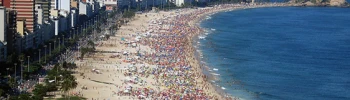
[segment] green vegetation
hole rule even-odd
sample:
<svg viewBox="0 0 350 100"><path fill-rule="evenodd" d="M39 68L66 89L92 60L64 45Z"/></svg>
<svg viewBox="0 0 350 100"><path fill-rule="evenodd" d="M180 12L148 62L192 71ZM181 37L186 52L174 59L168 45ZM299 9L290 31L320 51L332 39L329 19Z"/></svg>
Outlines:
<svg viewBox="0 0 350 100"><path fill-rule="evenodd" d="M84 47L80 49L81 51L81 56L80 54L81 59L83 59L85 55L86 54L90 52L94 52L95 50L95 49L87 47Z"/></svg>
<svg viewBox="0 0 350 100"><path fill-rule="evenodd" d="M69 96L68 100L87 100L86 98L75 96L71 96L70 98ZM55 100L67 100L67 99L68 98L59 98L57 99Z"/></svg>
<svg viewBox="0 0 350 100"><path fill-rule="evenodd" d="M77 82L75 80L77 79L75 77L71 75L66 75L68 76L63 76L64 78L63 77L63 82L61 84L61 89L65 94L66 92L66 97L69 97L68 91L77 87Z"/></svg>
<svg viewBox="0 0 350 100"><path fill-rule="evenodd" d="M85 54L93 52L96 50L95 47L95 43L93 41L89 40L87 44L89 46L81 48L80 47L80 51L81 53L80 58L83 59L85 55Z"/></svg>
<svg viewBox="0 0 350 100"><path fill-rule="evenodd" d="M124 13L123 14L123 18L131 18L135 16L135 11L133 10L129 10L129 11L125 9Z"/></svg>
<svg viewBox="0 0 350 100"><path fill-rule="evenodd" d="M74 73L68 70L69 69L73 69L78 67L76 65L71 63L64 62L61 64L56 64L52 70L48 71L47 79L46 79L44 84L37 84L34 89L32 94L24 93L17 96L12 96L11 95L10 100L43 100L44 97L47 96L47 92L58 91L58 88L56 87L60 86L62 88L60 88L62 92L66 93L65 98L71 98L71 100L81 100L84 98L76 97L69 97L69 95L67 94L69 90L76 88L77 86L76 78L72 75L70 74ZM13 80L13 78L10 78L10 81L8 81L12 83L9 83L11 87L15 86ZM49 80L58 80L55 82L49 82ZM0 92L1 94L1 89Z"/></svg>
<svg viewBox="0 0 350 100"><path fill-rule="evenodd" d="M89 26L80 33L72 34L71 30L61 32L56 36L48 40L41 44L38 44L38 48L30 48L19 53L15 53L9 54L7 60L4 62L0 62L1 67L0 71L2 79L9 81L3 82L3 84L0 84L0 97L6 97L10 94L10 100L43 100L43 97L47 96L46 92L58 91L59 89L63 92L66 92L76 87L77 83L74 76L70 75L73 73L70 70L78 67L74 64L65 62L60 64L56 64L52 70L47 71L47 76L44 83L35 85L35 89L30 94L23 92L18 96L18 91L16 88L18 85L17 81L21 73L21 68L23 68L23 79L26 80L30 79L37 75L43 70L42 67L44 65L55 59L69 48L75 46L80 37L85 37L88 35L92 34L92 26ZM98 26L101 26L102 22L107 22L106 18L101 18L96 25L97 26L97 31L100 32L103 30ZM64 99L68 97L72 100L80 100L83 98L77 97L71 97L67 94ZM99 16L105 16L106 12L104 10L100 10ZM94 45L90 45L89 50L87 51L91 52L95 50ZM14 77L16 71L17 80ZM54 83L50 81L55 80ZM111 16L115 16L116 13ZM40 55L40 60L38 59ZM80 30L80 26L78 30Z"/></svg>

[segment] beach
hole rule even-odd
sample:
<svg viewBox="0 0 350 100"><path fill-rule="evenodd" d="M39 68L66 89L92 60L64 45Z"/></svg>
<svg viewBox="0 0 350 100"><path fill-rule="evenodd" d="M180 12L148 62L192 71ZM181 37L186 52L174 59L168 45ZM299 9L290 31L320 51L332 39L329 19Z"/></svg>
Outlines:
<svg viewBox="0 0 350 100"><path fill-rule="evenodd" d="M76 95L84 97L90 100L122 100L141 99L156 100L173 99L220 100L237 100L241 98L227 94L220 88L213 85L210 81L215 80L212 76L205 75L202 71L206 69L200 62L195 54L197 51L193 46L198 35L203 34L203 29L197 24L207 16L222 11L261 7L265 7L286 6L281 4L245 5L247 4L226 4L224 5L196 9L188 8L168 11L152 12L138 14L126 24L121 26L114 36L107 40L95 42L96 48L96 53L89 54L82 60L78 60L75 62L78 66L74 75L77 79L78 85L76 89L70 91L70 95Z"/></svg>

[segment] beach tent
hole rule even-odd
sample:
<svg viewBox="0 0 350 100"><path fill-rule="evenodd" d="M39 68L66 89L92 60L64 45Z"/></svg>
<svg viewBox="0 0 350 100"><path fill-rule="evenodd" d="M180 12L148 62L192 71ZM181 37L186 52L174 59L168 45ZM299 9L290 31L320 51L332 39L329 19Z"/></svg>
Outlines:
<svg viewBox="0 0 350 100"><path fill-rule="evenodd" d="M129 64L131 65L128 65L129 68L134 68L136 66Z"/></svg>
<svg viewBox="0 0 350 100"><path fill-rule="evenodd" d="M125 77L124 81L125 80L128 81L133 80L129 77Z"/></svg>
<svg viewBox="0 0 350 100"><path fill-rule="evenodd" d="M125 91L124 89L124 93L129 93L130 91L126 89Z"/></svg>
<svg viewBox="0 0 350 100"><path fill-rule="evenodd" d="M137 56L134 56L135 59L139 59L141 57Z"/></svg>
<svg viewBox="0 0 350 100"><path fill-rule="evenodd" d="M136 43L132 43L132 46L135 47L138 45Z"/></svg>
<svg viewBox="0 0 350 100"><path fill-rule="evenodd" d="M123 55L127 55L128 53L129 52L125 51L124 50Z"/></svg>

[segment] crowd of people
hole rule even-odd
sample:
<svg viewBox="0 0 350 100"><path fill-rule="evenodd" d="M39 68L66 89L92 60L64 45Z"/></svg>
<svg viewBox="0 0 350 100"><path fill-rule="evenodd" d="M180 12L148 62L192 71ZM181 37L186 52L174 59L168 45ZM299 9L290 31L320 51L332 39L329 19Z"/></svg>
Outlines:
<svg viewBox="0 0 350 100"><path fill-rule="evenodd" d="M149 22L148 30L152 30L150 36L138 42L143 45L146 45L152 48L155 52L149 53L139 54L140 58L138 59L134 59L130 62L147 63L151 65L157 65L154 67L145 66L130 68L123 72L126 77L138 76L142 76L146 77L151 76L156 82L150 84L165 87L164 89L140 88L133 88L131 84L135 84L134 78L129 81L124 81L124 86L120 86L117 88L124 88L117 92L117 95L122 95L131 96L139 98L166 99L190 99L203 100L210 99L214 100L221 99L239 99L237 98L220 95L215 95L214 93L208 92L211 87L213 91L218 89L214 87L207 82L206 76L201 73L201 69L196 60L193 54L195 51L191 44L192 38L202 32L198 25L194 25L195 21L209 12L213 12L217 10L230 9L236 5L223 5L221 6L216 6L211 8L199 9L181 9L184 10L196 10L186 14L182 14L180 10L173 14L173 16L157 15L155 16L162 16L167 18L154 20ZM144 30L143 32L148 32Z"/></svg>
<svg viewBox="0 0 350 100"><path fill-rule="evenodd" d="M221 88L217 87L211 83L207 76L202 73L203 68L194 55L196 51L192 44L194 38L204 31L196 24L207 15L218 11L229 10L236 8L244 8L255 7L255 6L232 4L226 4L210 7L194 9L189 8L170 11L171 14L157 13L150 14L146 13L145 17L155 17L147 23L143 23L140 27L136 27L132 29L126 29L127 32L131 31L132 33L125 33L117 34L122 37L120 42L117 38L112 38L108 41L98 43L97 48L99 51L99 47L105 47L109 50L100 53L114 53L113 55L109 55L108 58L101 58L93 57L92 61L88 60L77 65L82 66L91 66L93 69L95 62L101 69L101 74L108 74L107 78L111 78L113 83L108 82L108 85L113 85L114 87L107 88L114 91L112 97L117 96L116 99L127 99L125 97L129 97L129 99L141 99L164 100L175 99L186 100L190 99L203 100L236 100L240 98L236 97L233 97L223 92ZM86 77L86 79L93 81L98 79L90 79L90 77L94 77L96 73ZM113 50L112 47L119 47L123 50ZM117 83L117 79L121 79L122 84ZM97 87L93 87L93 90L97 90L99 95L100 93L97 88ZM109 54L101 54L105 56ZM105 88L109 86L101 86ZM112 89L116 87L116 91Z"/></svg>

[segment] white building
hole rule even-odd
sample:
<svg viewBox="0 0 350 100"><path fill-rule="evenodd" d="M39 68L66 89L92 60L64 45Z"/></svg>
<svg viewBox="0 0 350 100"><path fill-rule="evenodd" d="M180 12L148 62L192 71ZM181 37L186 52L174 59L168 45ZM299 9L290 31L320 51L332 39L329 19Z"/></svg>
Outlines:
<svg viewBox="0 0 350 100"><path fill-rule="evenodd" d="M70 0L51 0L51 9L55 9L68 11L69 13L70 9L70 2L71 4Z"/></svg>
<svg viewBox="0 0 350 100"><path fill-rule="evenodd" d="M107 0L98 0L95 2L99 2L100 7L106 6L105 5L105 1Z"/></svg>
<svg viewBox="0 0 350 100"><path fill-rule="evenodd" d="M113 7L117 7L118 3L118 1L116 0L103 0L104 2L105 7L106 5L106 10L108 11L112 11L113 9Z"/></svg>
<svg viewBox="0 0 350 100"><path fill-rule="evenodd" d="M6 38L7 25L6 21L7 23L6 18L7 20L6 15L6 8L2 6L0 6L0 61L5 61L7 57L7 52L6 43L7 45Z"/></svg>
<svg viewBox="0 0 350 100"><path fill-rule="evenodd" d="M51 9L58 9L58 4L57 0L51 0Z"/></svg>
<svg viewBox="0 0 350 100"><path fill-rule="evenodd" d="M88 15L86 16L91 17L92 15L92 7L90 3L83 2L79 2L79 14L82 15Z"/></svg>
<svg viewBox="0 0 350 100"><path fill-rule="evenodd" d="M105 5L117 5L117 0L103 0Z"/></svg>
<svg viewBox="0 0 350 100"><path fill-rule="evenodd" d="M71 23L70 27L77 27L75 26L79 23L78 22L79 13L77 9L74 8L72 9L70 15L71 13L70 18L71 18L70 21L70 25Z"/></svg>
<svg viewBox="0 0 350 100"><path fill-rule="evenodd" d="M6 42L5 38L6 40L7 23L5 22L7 22L6 18L7 20L6 15L6 8L2 6L0 6L0 42L4 42L2 43Z"/></svg>
<svg viewBox="0 0 350 100"><path fill-rule="evenodd" d="M194 1L192 0L175 0L175 3L174 4L179 7L181 7L186 3L192 3Z"/></svg>
<svg viewBox="0 0 350 100"><path fill-rule="evenodd" d="M35 10L36 12L35 13L37 17L37 24L43 24L43 20L44 16L42 6L41 4L35 4Z"/></svg>

